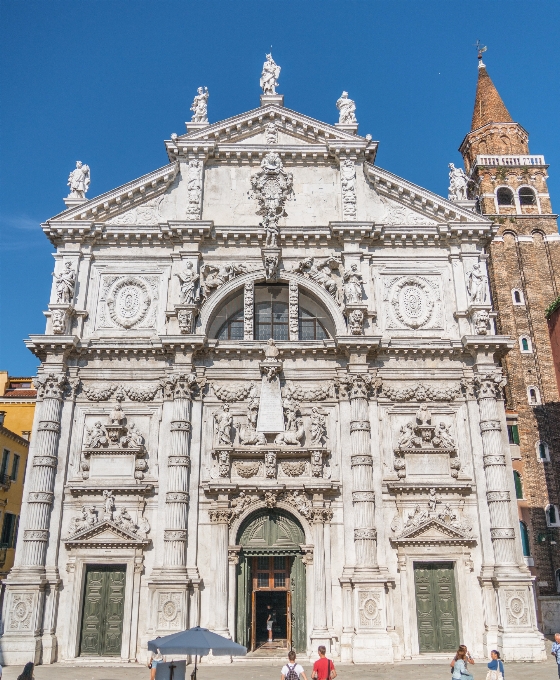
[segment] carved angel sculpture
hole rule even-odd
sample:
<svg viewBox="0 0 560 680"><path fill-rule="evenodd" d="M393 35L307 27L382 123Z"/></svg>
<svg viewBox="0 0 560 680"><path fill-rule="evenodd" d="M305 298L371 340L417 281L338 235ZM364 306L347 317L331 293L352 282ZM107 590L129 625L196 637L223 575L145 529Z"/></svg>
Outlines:
<svg viewBox="0 0 560 680"><path fill-rule="evenodd" d="M400 427L400 435L398 441L398 449L404 449L408 448L413 445L415 437L413 423L409 422Z"/></svg>
<svg viewBox="0 0 560 680"><path fill-rule="evenodd" d="M440 422L436 429L434 436L434 442L439 439L439 446L443 448L455 448L455 442L450 432L450 426L446 426L446 423Z"/></svg>

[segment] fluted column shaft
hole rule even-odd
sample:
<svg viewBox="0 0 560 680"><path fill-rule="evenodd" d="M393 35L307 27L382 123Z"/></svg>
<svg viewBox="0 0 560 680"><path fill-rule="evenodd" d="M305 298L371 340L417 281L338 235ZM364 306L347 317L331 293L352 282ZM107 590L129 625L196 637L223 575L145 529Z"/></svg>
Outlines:
<svg viewBox="0 0 560 680"><path fill-rule="evenodd" d="M357 375L351 377L352 384L348 391L351 410L350 433L352 455L351 459L353 486L352 497L355 516L355 525L354 536L356 552L356 566L364 568L377 567L375 517L375 499L373 483L373 461L371 453L370 438L371 425L369 420L368 405L368 383L366 378Z"/></svg>
<svg viewBox="0 0 560 680"><path fill-rule="evenodd" d="M210 510L210 519L213 526L212 536L213 540L212 545L215 552L214 595L213 610L215 614L215 631L220 634L225 635L229 638L228 621L228 572L229 568L228 553L228 546L229 522L231 518L231 510L227 509Z"/></svg>
<svg viewBox="0 0 560 680"><path fill-rule="evenodd" d="M171 426L171 449L168 458L168 483L165 502L165 521L163 566L171 568L176 567L186 567L187 561L187 527L189 495L188 491L190 462L189 452L191 424L190 420L192 404L191 390L195 384L195 375L170 375L167 381L167 396L173 398L173 404Z"/></svg>
<svg viewBox="0 0 560 680"><path fill-rule="evenodd" d="M39 397L43 397L41 408L41 417L37 430L36 452L33 459L33 465L28 498L29 507L26 526L23 537L24 545L22 567L41 567L45 566L47 543L48 543L50 518L54 496L54 488L58 458L58 445L64 388L67 386L67 378L62 374L40 375L36 380Z"/></svg>
<svg viewBox="0 0 560 680"><path fill-rule="evenodd" d="M475 382L480 414L480 427L483 450L483 460L486 479L487 498L490 520L490 529L496 567L516 564L515 535L511 517L510 494L506 466L506 460L503 449L501 427L497 404L497 397L502 386L501 375L497 373L475 375Z"/></svg>
<svg viewBox="0 0 560 680"><path fill-rule="evenodd" d="M314 568L314 608L313 613L314 629L314 633L322 632L327 630L326 595L325 570L324 539L324 518L320 512L314 513L314 541L315 543L313 556Z"/></svg>

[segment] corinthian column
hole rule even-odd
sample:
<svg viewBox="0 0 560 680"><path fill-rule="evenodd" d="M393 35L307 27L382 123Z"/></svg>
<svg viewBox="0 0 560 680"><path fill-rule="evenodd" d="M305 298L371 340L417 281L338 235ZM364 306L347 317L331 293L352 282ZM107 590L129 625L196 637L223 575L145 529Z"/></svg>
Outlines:
<svg viewBox="0 0 560 680"><path fill-rule="evenodd" d="M187 522L189 497L188 490L190 461L189 450L189 437L191 426L192 391L197 386L195 374L175 374L167 377L163 384L165 398L173 400L171 427L171 447L168 459L168 483L165 501L165 518L163 569L186 568L187 560Z"/></svg>
<svg viewBox="0 0 560 680"><path fill-rule="evenodd" d="M347 377L346 386L350 403L351 412L350 429L352 478L353 484L352 497L354 509L354 537L356 553L356 568L361 569L371 569L377 567L375 516L375 498L373 488L372 460L370 438L370 424L368 412L368 393L372 386L371 377L366 374L355 374Z"/></svg>
<svg viewBox="0 0 560 680"><path fill-rule="evenodd" d="M45 564L50 518L54 494L54 488L58 453L57 449L60 430L61 415L64 392L69 384L66 376L61 373L51 373L38 376L34 381L38 391L38 398L42 399L41 416L37 430L36 453L33 459L33 467L28 498L29 508L23 538L23 558L20 566L43 568Z"/></svg>
<svg viewBox="0 0 560 680"><path fill-rule="evenodd" d="M228 626L228 547L229 523L232 517L232 509L219 507L209 511L210 519L213 526L212 537L212 549L215 555L214 590L214 600L213 604L214 618L214 631L226 637L230 637Z"/></svg>
<svg viewBox="0 0 560 680"><path fill-rule="evenodd" d="M476 374L474 380L480 415L480 427L483 450L483 461L486 480L486 495L490 518L490 529L496 568L517 565L516 555L515 532L512 524L509 487L506 466L506 459L503 449L501 429L497 400L505 383L499 371Z"/></svg>

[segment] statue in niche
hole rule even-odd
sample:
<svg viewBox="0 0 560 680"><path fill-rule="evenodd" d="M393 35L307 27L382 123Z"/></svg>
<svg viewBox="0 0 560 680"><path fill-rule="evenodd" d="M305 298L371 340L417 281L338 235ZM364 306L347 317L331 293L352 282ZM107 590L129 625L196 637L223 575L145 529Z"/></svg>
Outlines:
<svg viewBox="0 0 560 680"><path fill-rule="evenodd" d="M339 124L356 124L357 120L355 114L356 109L355 102L348 97L348 92L344 91L336 103L336 106L339 111Z"/></svg>
<svg viewBox="0 0 560 680"><path fill-rule="evenodd" d="M467 274L467 291L469 295L471 304L483 304L486 302L487 288L487 277L481 267L480 263L475 263L472 268Z"/></svg>
<svg viewBox="0 0 560 680"><path fill-rule="evenodd" d="M70 188L69 198L76 198L85 199L85 194L87 193L90 183L90 170L89 166L85 165L80 161L76 161L76 168L71 172L67 183Z"/></svg>
<svg viewBox="0 0 560 680"><path fill-rule="evenodd" d="M184 271L175 273L180 282L180 304L193 304L199 301L196 295L196 286L200 276L194 272L192 261L186 261Z"/></svg>
<svg viewBox="0 0 560 680"><path fill-rule="evenodd" d="M192 122L201 123L208 123L207 104L208 104L209 92L207 87L199 87L197 90L197 95L195 96L190 110L193 111Z"/></svg>
<svg viewBox="0 0 560 680"><path fill-rule="evenodd" d="M114 500L115 502L115 498L110 490L103 490L104 504L104 521L113 521L113 514L115 507Z"/></svg>
<svg viewBox="0 0 560 680"><path fill-rule="evenodd" d="M312 407L311 424L311 445L318 446L323 446L323 440L327 438L326 429L326 416L322 413L321 413L317 407Z"/></svg>
<svg viewBox="0 0 560 680"><path fill-rule="evenodd" d="M67 261L65 264L64 269L60 274L52 273L55 279L56 303L70 304L73 300L75 288L75 273L72 267L72 263Z"/></svg>
<svg viewBox="0 0 560 680"><path fill-rule="evenodd" d="M223 446L231 446L232 442L232 430L233 418L230 412L228 404L224 404L221 411L214 412L213 417L217 426L217 435L218 445Z"/></svg>
<svg viewBox="0 0 560 680"><path fill-rule="evenodd" d="M108 442L107 434L101 422L97 420L94 424L92 428L86 428L87 434L85 445L86 448L98 448L107 444Z"/></svg>
<svg viewBox="0 0 560 680"><path fill-rule="evenodd" d="M359 271L357 264L352 264L350 270L346 271L343 276L344 288L344 295L346 304L353 304L362 302L362 289L363 277Z"/></svg>
<svg viewBox="0 0 560 680"><path fill-rule="evenodd" d="M117 402L114 406L109 415L108 420L109 425L113 425L118 426L123 424L125 417L125 415L122 409L120 402Z"/></svg>
<svg viewBox="0 0 560 680"><path fill-rule="evenodd" d="M465 173L461 168L455 168L454 163L448 164L449 170L449 179L448 200L453 201L467 200L467 190L469 179Z"/></svg>
<svg viewBox="0 0 560 680"><path fill-rule="evenodd" d="M274 61L271 54L266 54L266 61L264 62L260 80L260 85L264 95L276 95L276 88L281 69Z"/></svg>

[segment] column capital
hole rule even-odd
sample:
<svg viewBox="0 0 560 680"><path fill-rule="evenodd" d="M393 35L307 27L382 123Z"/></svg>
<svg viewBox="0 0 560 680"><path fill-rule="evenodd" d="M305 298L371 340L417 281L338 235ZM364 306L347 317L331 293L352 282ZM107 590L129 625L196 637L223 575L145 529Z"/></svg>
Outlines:
<svg viewBox="0 0 560 680"><path fill-rule="evenodd" d="M209 515L211 523L216 524L224 524L229 525L232 520L234 515L232 510L228 508L217 508L209 510Z"/></svg>
<svg viewBox="0 0 560 680"><path fill-rule="evenodd" d="M320 524L330 523L333 517L333 513L332 509L328 508L312 508L310 514L310 518L313 524L322 523Z"/></svg>
<svg viewBox="0 0 560 680"><path fill-rule="evenodd" d="M165 376L160 382L163 394L165 400L184 399L191 400L195 391L202 388L205 383L205 379L197 377L195 372L189 373L175 373Z"/></svg>
<svg viewBox="0 0 560 680"><path fill-rule="evenodd" d="M495 370L490 369L480 373L476 373L473 378L473 383L476 395L479 400L485 398L497 399L501 397L503 386L504 388L507 382L500 369L496 368Z"/></svg>
<svg viewBox="0 0 560 680"><path fill-rule="evenodd" d="M52 372L48 373L39 373L33 380L39 399L46 399L48 398L62 400L67 394L76 390L79 383L79 379L73 379L69 381L67 375L62 372Z"/></svg>

